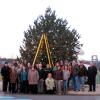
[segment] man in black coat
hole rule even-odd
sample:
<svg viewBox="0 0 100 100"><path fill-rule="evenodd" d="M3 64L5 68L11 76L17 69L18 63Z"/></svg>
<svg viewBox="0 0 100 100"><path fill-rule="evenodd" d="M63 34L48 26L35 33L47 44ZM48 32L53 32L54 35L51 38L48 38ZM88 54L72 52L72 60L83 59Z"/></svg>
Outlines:
<svg viewBox="0 0 100 100"><path fill-rule="evenodd" d="M43 65L40 63L38 67L39 78L38 87L38 93L43 94L44 92L44 82L45 76L45 72L43 68Z"/></svg>
<svg viewBox="0 0 100 100"><path fill-rule="evenodd" d="M90 92L93 91L95 92L96 90L96 81L97 69L95 65L96 64L91 63L90 67L88 69L88 78L89 90Z"/></svg>
<svg viewBox="0 0 100 100"><path fill-rule="evenodd" d="M8 66L8 62L5 62L5 65L2 67L1 72L3 83L3 92L7 92L7 89L10 78L10 68Z"/></svg>

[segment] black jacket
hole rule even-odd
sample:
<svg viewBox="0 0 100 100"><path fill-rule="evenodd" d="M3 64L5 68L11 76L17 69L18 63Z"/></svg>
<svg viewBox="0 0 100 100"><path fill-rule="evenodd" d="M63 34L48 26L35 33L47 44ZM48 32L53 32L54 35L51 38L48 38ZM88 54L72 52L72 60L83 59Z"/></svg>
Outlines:
<svg viewBox="0 0 100 100"><path fill-rule="evenodd" d="M96 78L97 70L96 66L91 66L93 67L89 67L88 70L88 80L94 80Z"/></svg>
<svg viewBox="0 0 100 100"><path fill-rule="evenodd" d="M83 64L83 67L81 69L79 65L79 72L78 74L81 78L83 76L87 76L87 70L85 66Z"/></svg>
<svg viewBox="0 0 100 100"><path fill-rule="evenodd" d="M74 67L73 65L72 72L73 77L74 76L78 76L79 74L79 67L80 66L76 65Z"/></svg>
<svg viewBox="0 0 100 100"><path fill-rule="evenodd" d="M39 77L39 79L44 79L45 77L45 73L44 69L40 69L42 70L38 69Z"/></svg>
<svg viewBox="0 0 100 100"><path fill-rule="evenodd" d="M3 66L1 70L1 74L4 80L5 80L9 81L10 79L10 68L7 66Z"/></svg>
<svg viewBox="0 0 100 100"><path fill-rule="evenodd" d="M49 73L53 74L52 68L46 68L45 71L45 80L47 78L48 74Z"/></svg>

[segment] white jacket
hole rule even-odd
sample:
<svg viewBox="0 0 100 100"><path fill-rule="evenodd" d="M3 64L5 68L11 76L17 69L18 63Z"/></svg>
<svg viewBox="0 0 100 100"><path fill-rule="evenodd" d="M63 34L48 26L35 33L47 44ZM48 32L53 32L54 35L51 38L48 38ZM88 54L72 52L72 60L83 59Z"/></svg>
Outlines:
<svg viewBox="0 0 100 100"><path fill-rule="evenodd" d="M45 81L47 91L48 90L53 90L55 86L55 82L53 78L47 78Z"/></svg>

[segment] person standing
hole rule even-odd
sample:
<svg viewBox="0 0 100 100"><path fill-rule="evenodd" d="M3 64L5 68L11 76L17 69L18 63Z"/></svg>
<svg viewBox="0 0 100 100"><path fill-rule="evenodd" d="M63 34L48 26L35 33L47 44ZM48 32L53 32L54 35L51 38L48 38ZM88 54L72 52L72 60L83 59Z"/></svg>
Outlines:
<svg viewBox="0 0 100 100"><path fill-rule="evenodd" d="M68 78L70 77L70 73L67 66L65 66L63 72L63 90L64 94L67 94L68 89L67 91L68 88L67 85L68 87Z"/></svg>
<svg viewBox="0 0 100 100"><path fill-rule="evenodd" d="M52 65L51 67L48 63L45 69L45 80L47 78L48 74L49 73L53 73L52 69Z"/></svg>
<svg viewBox="0 0 100 100"><path fill-rule="evenodd" d="M55 80L53 78L51 73L48 73L48 75L45 81L47 94L54 94L55 82Z"/></svg>
<svg viewBox="0 0 100 100"><path fill-rule="evenodd" d="M21 65L23 66L20 73L20 77L21 87L21 91L22 93L26 93L27 92L28 84L28 73L24 66L25 65Z"/></svg>
<svg viewBox="0 0 100 100"><path fill-rule="evenodd" d="M73 70L72 68L72 73L73 77L72 75L73 79L73 85L74 91L80 91L79 88L79 76L78 78L79 71L79 67L77 63L77 61L73 61L72 64Z"/></svg>
<svg viewBox="0 0 100 100"><path fill-rule="evenodd" d="M17 71L15 70L15 66L11 66L10 78L11 88L11 93L16 93L16 89L17 77L18 79L17 75Z"/></svg>
<svg viewBox="0 0 100 100"><path fill-rule="evenodd" d="M38 69L39 76L38 87L38 93L43 94L44 92L44 84L45 72L43 68L42 69L42 64L40 62Z"/></svg>
<svg viewBox="0 0 100 100"><path fill-rule="evenodd" d="M72 70L72 64L70 63L68 63L67 67L68 65L69 74L70 72L70 77L68 79L68 89L70 89L70 84L73 76L72 73L73 75ZM72 87L72 84L71 85Z"/></svg>
<svg viewBox="0 0 100 100"><path fill-rule="evenodd" d="M45 70L44 68L45 71L44 80L47 78L48 74L49 73L53 73L52 68L53 67L49 65L49 64L47 64ZM46 92L46 86L44 81L44 92L45 94Z"/></svg>
<svg viewBox="0 0 100 100"><path fill-rule="evenodd" d="M29 64L28 62L27 67L28 70L32 68L32 66L30 62Z"/></svg>
<svg viewBox="0 0 100 100"><path fill-rule="evenodd" d="M22 64L18 63L18 68L16 69L18 78L17 79L17 90L15 90L19 93L21 93L21 83L20 74L23 67Z"/></svg>
<svg viewBox="0 0 100 100"><path fill-rule="evenodd" d="M54 77L56 84L56 88L57 94L61 95L62 94L62 90L63 78L63 71L62 71L60 66L58 66L58 68L54 73Z"/></svg>
<svg viewBox="0 0 100 100"><path fill-rule="evenodd" d="M80 90L81 88L83 92L84 90L85 79L87 75L87 70L83 63L84 62L80 62L79 68L79 72L78 76L79 74L79 78Z"/></svg>
<svg viewBox="0 0 100 100"><path fill-rule="evenodd" d="M97 71L96 82L98 84L100 84L100 67Z"/></svg>
<svg viewBox="0 0 100 100"><path fill-rule="evenodd" d="M51 68L53 69L52 70L53 72L56 71L58 66L59 66L59 62L56 62L55 66Z"/></svg>
<svg viewBox="0 0 100 100"><path fill-rule="evenodd" d="M29 71L32 67L31 63L28 62L26 70L28 74ZM27 93L29 93L29 82L27 80Z"/></svg>
<svg viewBox="0 0 100 100"><path fill-rule="evenodd" d="M10 78L10 69L8 65L8 62L5 62L5 65L2 67L1 72L3 83L3 92L7 92L8 85Z"/></svg>
<svg viewBox="0 0 100 100"><path fill-rule="evenodd" d="M88 80L89 88L89 92L93 91L94 93L96 90L96 81L97 69L94 63L92 61L91 64L89 68L88 69Z"/></svg>
<svg viewBox="0 0 100 100"><path fill-rule="evenodd" d="M38 71L33 67L30 69L29 70L28 75L29 89L30 90L32 94L37 94L38 90L37 85L38 85L39 77Z"/></svg>

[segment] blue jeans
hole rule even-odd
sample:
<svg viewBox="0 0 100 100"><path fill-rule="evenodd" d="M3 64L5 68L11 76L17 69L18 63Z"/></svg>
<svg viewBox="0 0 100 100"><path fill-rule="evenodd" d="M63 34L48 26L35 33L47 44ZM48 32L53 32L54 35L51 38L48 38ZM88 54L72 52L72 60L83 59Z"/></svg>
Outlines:
<svg viewBox="0 0 100 100"><path fill-rule="evenodd" d="M67 80L63 80L63 84L64 94L68 93L67 92L67 85L68 81Z"/></svg>
<svg viewBox="0 0 100 100"><path fill-rule="evenodd" d="M79 78L80 90L81 88L84 89L85 79L83 75L82 77L80 76Z"/></svg>
<svg viewBox="0 0 100 100"><path fill-rule="evenodd" d="M80 88L79 81L79 77L77 76L73 76L73 85L74 91L81 89Z"/></svg>

